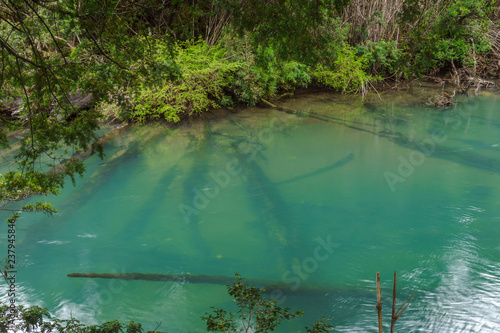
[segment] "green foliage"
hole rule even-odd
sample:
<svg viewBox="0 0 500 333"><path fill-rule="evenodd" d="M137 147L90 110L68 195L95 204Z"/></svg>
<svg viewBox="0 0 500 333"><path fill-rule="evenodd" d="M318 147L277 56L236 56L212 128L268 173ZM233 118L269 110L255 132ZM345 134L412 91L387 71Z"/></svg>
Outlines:
<svg viewBox="0 0 500 333"><path fill-rule="evenodd" d="M39 204L33 206L9 207L14 203L28 198L33 195L43 195L56 194L58 189L64 185L66 175L74 182L76 176L81 176L85 169L83 163L71 158L72 153L81 150L89 149L102 155L102 148L96 143L97 139L95 132L98 127L99 114L92 108L78 108L69 100L83 84L84 70L102 62L103 56L98 56L89 49L84 57L71 57L76 54L75 35L88 23L77 8L70 8L76 1L54 2L42 5L36 2L26 0L18 1L2 1L0 21L0 47L1 59L0 84L0 100L6 104L22 98L22 102L18 109L19 113L17 118L12 119L0 112L0 121L8 126L8 130L26 129L14 158L17 165L17 171L9 172L0 176L0 207L5 210L18 211L39 211L52 212L53 208ZM0 140L3 147L10 148L3 128L0 132ZM99 3L88 1L89 6Z"/></svg>
<svg viewBox="0 0 500 333"><path fill-rule="evenodd" d="M397 41L381 41L379 42L370 42L365 45L357 45L356 50L359 57L366 59L367 68L368 68L370 72L385 76L389 76L397 72L401 65L403 53L401 49L397 47Z"/></svg>
<svg viewBox="0 0 500 333"><path fill-rule="evenodd" d="M134 108L132 115L135 119L142 121L152 118L162 118L175 122L180 120L180 116L184 114L192 115L206 110L210 108L218 108L223 101L228 104L227 98L224 94L224 88L230 80L233 73L241 64L227 61L225 51L219 46L211 47L202 41L177 44L174 48L175 56L173 60L178 67L179 76L175 79L166 78L159 82L152 83L145 81L133 97ZM168 62L170 55L162 45L157 45L155 57L156 62Z"/></svg>
<svg viewBox="0 0 500 333"><path fill-rule="evenodd" d="M328 333L333 327L333 326L327 323L327 319L325 318L323 318L319 321L315 322L313 326L309 328L310 327L305 327L307 333Z"/></svg>
<svg viewBox="0 0 500 333"><path fill-rule="evenodd" d="M350 0L322 0L314 1L304 0L284 1L272 0L268 1L252 0L243 2L236 0L220 0L216 2L233 15L233 25L241 36L249 33L252 45L256 48L260 46L265 48L272 47L278 57L284 60L295 60L310 65L318 61L317 57L335 36L327 31L330 25L330 20L336 13L340 13Z"/></svg>
<svg viewBox="0 0 500 333"><path fill-rule="evenodd" d="M343 45L332 65L324 65L320 64L316 66L314 73L315 78L321 83L339 91L346 92L364 91L367 87L368 82L378 80L378 77L369 75L365 72L368 62L366 58L362 56L360 57L356 56L354 48L346 44Z"/></svg>
<svg viewBox="0 0 500 333"><path fill-rule="evenodd" d="M487 15L492 9L490 2L483 0L463 0L453 1L449 0L423 7L419 1L409 1L401 17L402 27L411 26L408 32L408 37L405 43L405 51L409 68L408 73L422 75L438 68L449 66L452 62L457 66L471 66L474 62L474 54L486 54L491 48L491 40L487 37L490 21ZM415 12L416 8L420 11Z"/></svg>
<svg viewBox="0 0 500 333"><path fill-rule="evenodd" d="M233 297L238 309L237 320L232 313L225 310L212 307L213 314L206 313L207 316L202 318L207 324L207 331L214 332L249 332L262 333L272 331L284 321L303 315L303 311L290 312L291 308L282 308L278 306L276 300L269 300L263 299L261 294L265 290L243 283L240 275L236 274L236 282L228 286L229 295ZM327 324L323 319L314 325L311 329L307 328L307 332L315 333L326 332L333 326Z"/></svg>
<svg viewBox="0 0 500 333"><path fill-rule="evenodd" d="M241 37L228 32L222 40L221 44L227 51L228 57L232 62L240 64L239 65L227 87L228 94L232 95L236 101L242 102L248 105L254 105L259 102L261 98L267 98L274 95L280 90L293 90L298 87L305 87L311 82L311 78L308 68L305 64L295 61L285 61L277 57L275 50L272 46L254 48L249 35Z"/></svg>
<svg viewBox="0 0 500 333"><path fill-rule="evenodd" d="M64 172L59 172L45 173L40 171L26 172L11 171L0 175L0 208L10 211L15 214L8 219L8 223L14 223L20 216L20 212L42 212L49 215L53 214L56 210L53 205L40 201L33 203L25 204L18 207L12 207L13 203L22 201L33 196L57 195L59 192L59 188L64 182ZM11 208L3 208L6 206Z"/></svg>
<svg viewBox="0 0 500 333"><path fill-rule="evenodd" d="M31 173L24 173L13 171L0 175L0 199L2 202L11 201L20 201L35 195L46 195L50 194L55 195L59 193L58 186L63 180L60 174L43 173L39 171L35 171Z"/></svg>
<svg viewBox="0 0 500 333"><path fill-rule="evenodd" d="M179 43L172 49L174 54L172 59L164 44L159 43L155 45L154 63L165 63L171 60L175 67L177 75L172 77L166 77L160 81L152 82L145 77L138 91L132 91L134 108L131 116L141 122L147 119L162 118L174 122L179 121L181 116L197 114L212 108L232 106L234 102L242 102L253 106L262 98L274 95L281 89L293 89L299 86L307 86L311 79L307 66L295 61L283 61L276 57L273 47L260 47L256 49L245 39L234 36L225 38L224 42L211 47L202 41Z"/></svg>
<svg viewBox="0 0 500 333"><path fill-rule="evenodd" d="M13 308L6 305L0 305L0 332L7 332L9 329L15 332L50 333L145 333L141 324L132 321L127 324L121 323L115 320L98 325L86 325L73 318L66 320L62 320L51 316L47 309L38 306L24 307L21 304ZM17 320L13 322L9 323L13 313L17 315ZM154 333L159 331L149 331L146 333Z"/></svg>
<svg viewBox="0 0 500 333"><path fill-rule="evenodd" d="M311 77L308 70L307 66L305 64L294 61L290 61L283 64L280 69L281 74L278 81L278 84L281 89L289 90L293 90L297 87L306 87L311 81Z"/></svg>

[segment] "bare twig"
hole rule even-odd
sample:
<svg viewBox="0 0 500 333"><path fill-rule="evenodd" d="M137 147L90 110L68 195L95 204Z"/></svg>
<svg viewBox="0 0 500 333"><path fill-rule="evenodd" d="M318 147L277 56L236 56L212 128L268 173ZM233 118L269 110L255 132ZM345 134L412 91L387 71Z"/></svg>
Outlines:
<svg viewBox="0 0 500 333"><path fill-rule="evenodd" d="M397 278L397 274L398 273L394 272L394 277L393 298L392 314L391 323L391 331L389 332L393 333L394 331L394 327L396 322L406 310L413 299L414 297L414 293L412 294L410 298L406 299L403 304L399 307L397 311L395 310L396 304L396 294Z"/></svg>
<svg viewBox="0 0 500 333"><path fill-rule="evenodd" d="M382 318L382 310L381 295L380 278L380 274L378 271L376 274L377 294L377 304L376 308L378 311L378 319L379 329L379 333L383 333Z"/></svg>
<svg viewBox="0 0 500 333"><path fill-rule="evenodd" d="M396 306L396 298L397 280L397 274L398 273L394 272L394 276L393 295L392 311L391 322L391 326L390 333L393 333L394 331L394 327L397 319L396 316L395 308Z"/></svg>

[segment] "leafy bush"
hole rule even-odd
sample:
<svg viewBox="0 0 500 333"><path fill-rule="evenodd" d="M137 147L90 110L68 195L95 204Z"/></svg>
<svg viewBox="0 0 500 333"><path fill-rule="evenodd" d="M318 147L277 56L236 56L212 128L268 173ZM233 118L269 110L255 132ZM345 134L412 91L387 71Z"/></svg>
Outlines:
<svg viewBox="0 0 500 333"><path fill-rule="evenodd" d="M443 68L453 63L458 66L471 66L474 62L474 54L487 53L491 48L491 41L487 36L490 21L486 15L493 9L487 0L461 0L453 1L449 0L436 4L431 4L421 17L416 14L409 14L419 2L413 1L413 7L408 7L402 16L402 24L410 26L408 38L405 42L407 60L410 65L407 73L420 75L425 74L435 69Z"/></svg>
<svg viewBox="0 0 500 333"><path fill-rule="evenodd" d="M233 297L238 307L238 319L232 313L225 310L212 307L214 313L210 314L206 313L207 316L202 318L207 324L207 331L212 332L249 332L262 333L272 331L284 321L303 315L303 311L290 312L291 308L282 308L277 305L277 301L272 299L268 300L264 299L261 294L264 290L242 282L241 276L236 274L237 282L227 286L229 295ZM329 325L324 318L314 324L312 328L305 327L308 333L327 333L333 326Z"/></svg>
<svg viewBox="0 0 500 333"><path fill-rule="evenodd" d="M370 42L365 45L357 45L356 50L359 56L365 58L367 62L367 67L370 72L382 75L383 76L390 76L398 71L401 63L403 53L401 49L397 47L397 41L385 41L383 40L379 42Z"/></svg>
<svg viewBox="0 0 500 333"><path fill-rule="evenodd" d="M306 65L296 61L285 61L277 57L276 52L272 46L254 48L249 35L240 37L228 31L220 44L228 51L228 55L232 61L241 64L235 72L232 80L228 86L228 91L235 97L237 101L250 105L254 105L262 98L270 97L276 94L280 89L293 90L297 87L305 87L312 81Z"/></svg>
<svg viewBox="0 0 500 333"><path fill-rule="evenodd" d="M140 121L152 118L163 118L174 122L179 121L181 115L199 113L208 109L221 107L220 102L231 103L224 94L224 89L231 80L231 75L242 65L237 62L228 62L225 50L219 46L211 47L202 41L176 44L173 50L174 54L173 60L178 68L178 78L167 77L159 82L150 83L145 77L143 83L134 95L132 102L135 106L131 116ZM166 46L156 48L155 61L159 63L170 61L170 53Z"/></svg>
<svg viewBox="0 0 500 333"><path fill-rule="evenodd" d="M339 34L332 30L332 21L337 20L340 24L342 20L332 18L338 15L351 0L284 1L272 0L268 1L254 0L245 1L233 0L219 0L218 3L225 5L233 13L232 25L241 37L245 32L250 37L249 41L255 49L262 47L266 48L271 47L278 58L288 60L293 60L310 65L318 61L324 54L325 47L338 38Z"/></svg>
<svg viewBox="0 0 500 333"><path fill-rule="evenodd" d="M10 329L15 332L52 333L129 333L144 333L141 323L136 323L132 321L127 324L121 323L115 320L104 323L100 325L84 325L74 318L67 320L62 320L57 318L53 318L47 310L38 306L32 306L27 308L20 305L13 308L6 305L0 305L0 332L6 332ZM12 315L16 313L16 319L14 320ZM154 333L159 331L149 331L146 333Z"/></svg>
<svg viewBox="0 0 500 333"><path fill-rule="evenodd" d="M364 56L358 57L355 52L354 48L346 44L344 44L337 55L333 63L329 66L321 65L322 64L317 65L314 72L314 76L319 82L332 88L344 92L351 92L360 91L364 92L367 86L368 82L379 80L379 77L368 75L365 70L366 70L368 62Z"/></svg>

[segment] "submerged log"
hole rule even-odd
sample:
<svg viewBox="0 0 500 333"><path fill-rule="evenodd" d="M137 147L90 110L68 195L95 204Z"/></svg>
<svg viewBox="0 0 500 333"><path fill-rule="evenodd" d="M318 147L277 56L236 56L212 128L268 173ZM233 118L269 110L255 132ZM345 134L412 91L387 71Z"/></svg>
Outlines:
<svg viewBox="0 0 500 333"><path fill-rule="evenodd" d="M347 122L360 124L359 122L351 121L346 120L327 115L320 114L313 112L304 112L287 108L271 104L268 106L272 106L275 109L286 113L295 115L302 118L309 118L316 119L322 121L335 123L344 124ZM361 124L364 125L369 125L367 124Z"/></svg>
<svg viewBox="0 0 500 333"><path fill-rule="evenodd" d="M68 275L68 277L95 278L113 279L130 280L163 281L161 282L170 281L177 282L200 283L222 284L224 285L235 279L233 278L222 276L201 275L181 274L168 274L146 273L73 273Z"/></svg>
<svg viewBox="0 0 500 333"><path fill-rule="evenodd" d="M354 159L354 155L350 154L333 164L306 174L276 183L270 180L257 162L257 156L266 147L251 139L255 136L243 126L232 119L227 119L247 134L243 137L235 137L225 134L215 133L227 139L234 152L231 157L236 159L241 170L240 175L244 178L247 191L253 207L263 224L270 240L275 243L274 251L281 264L279 270L284 271L291 268L297 261L297 257L302 256L299 254L302 234L298 228L296 215L290 213L292 207L285 201L278 188L279 185L315 176L342 166L348 163Z"/></svg>
<svg viewBox="0 0 500 333"><path fill-rule="evenodd" d="M104 162L101 167L82 184L77 192L74 192L68 200L66 200L65 205L79 207L84 202L88 200L98 189L102 188L111 177L117 173L117 169L124 165L125 162L137 156L138 152L145 147L152 144L163 137L161 136L169 129L165 127L165 129L154 132L153 131L149 131L145 134L146 138L138 138L121 154ZM107 138L105 143L109 143L111 140L116 138L116 135L111 135ZM120 130L115 133L118 134Z"/></svg>
<svg viewBox="0 0 500 333"><path fill-rule="evenodd" d="M177 274L141 273L71 273L67 277L76 278L96 278L109 279L132 280L138 280L162 282L177 282L182 283L205 284L227 285L236 281L235 277L207 275ZM280 281L261 279L245 279L244 277L243 282L259 287L264 289L264 293L274 295L282 293L287 294L315 296L323 296L341 294L361 294L366 297L371 297L371 293L358 290L359 289L349 289L335 288L327 286L288 285Z"/></svg>
<svg viewBox="0 0 500 333"><path fill-rule="evenodd" d="M241 151L240 146L237 141L230 144L234 150L239 165L242 169L241 175L245 180L246 188L254 210L258 213L260 220L264 222L270 239L277 243L275 249L279 251L278 256L285 266L280 268L284 270L290 268L292 264L292 257L289 252L300 244L297 238L299 234L293 218L290 213L290 208L283 198L275 183L268 178L252 156Z"/></svg>
<svg viewBox="0 0 500 333"><path fill-rule="evenodd" d="M300 234L296 228L293 216L290 213L290 208L283 198L275 183L269 179L256 161L257 157L266 147L259 143L253 140L253 134L240 124L231 119L227 119L233 124L241 129L247 135L243 136L236 136L219 133L213 133L224 139L224 144L231 148L231 152L226 156L234 161L240 170L239 175L243 178L250 203L253 209L257 214L264 233L269 237L269 241L274 243L272 256L276 257L278 262L278 270L281 272L291 269L293 263L297 261L294 257L291 250L296 249L299 243L297 238Z"/></svg>
<svg viewBox="0 0 500 333"><path fill-rule="evenodd" d="M190 169L186 174L186 180L182 185L183 191L182 195L183 199L182 202L187 203L193 202L197 190L199 190L203 185L208 183L208 169L210 151L213 145L213 136L210 124L204 120L204 128L202 134L203 136L196 141L196 145L194 148L194 157L192 165ZM198 248L200 255L204 255L202 260L207 260L211 254L211 249L206 240L201 233L199 225L200 223L200 218L199 214L191 214L186 222L191 230L191 235L193 238L193 244Z"/></svg>

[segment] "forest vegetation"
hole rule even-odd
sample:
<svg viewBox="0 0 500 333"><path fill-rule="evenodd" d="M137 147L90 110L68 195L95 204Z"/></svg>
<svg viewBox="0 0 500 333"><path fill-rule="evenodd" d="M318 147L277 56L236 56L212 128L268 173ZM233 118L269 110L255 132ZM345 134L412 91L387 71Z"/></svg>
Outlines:
<svg viewBox="0 0 500 333"><path fill-rule="evenodd" d="M232 106L238 103L253 105L264 99L272 99L284 92L310 86L320 86L343 92L364 92L377 82L431 76L443 73L474 79L497 76L500 47L497 22L499 12L496 1L476 0L440 1L406 0L375 0L267 1L245 0L179 1L151 0L127 1L80 1L74 0L44 1L5 1L1 3L0 42L1 50L0 99L2 103L2 119L20 117L21 106L52 112L58 108L58 121L76 115L70 100L77 94L92 94L95 112L113 118L139 120L162 118L173 121L214 108ZM89 121L97 116L89 112L79 112L79 116Z"/></svg>
<svg viewBox="0 0 500 333"><path fill-rule="evenodd" d="M26 205L22 201L31 196L56 195L67 180L83 175L85 168L83 162L71 156L78 151L86 150L103 155L96 133L101 120L140 121L160 119L177 122L215 108L251 105L278 98L285 93L308 87L320 87L346 93L362 93L381 85L393 85L402 80L425 78L450 81L462 90L487 84L489 78L497 78L500 70L500 12L497 0L265 0L0 0L0 147L8 151L12 133L22 133L15 158L16 168L0 176L0 209L12 213L9 222L14 224L22 211L53 213L56 208L43 201ZM37 310L36 318L41 318L43 310Z"/></svg>

